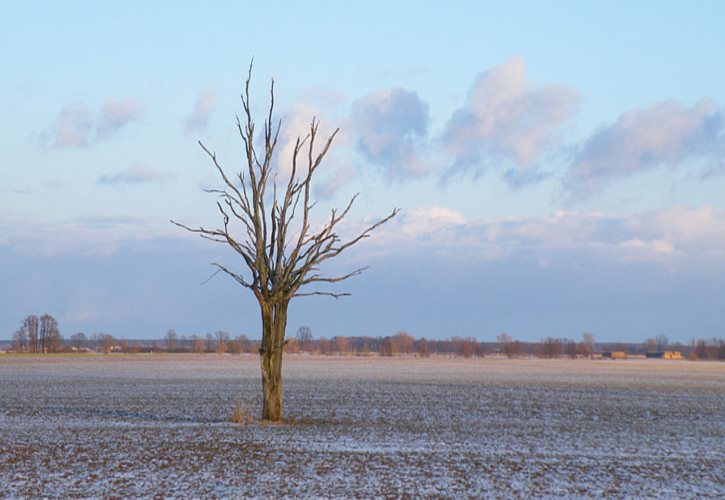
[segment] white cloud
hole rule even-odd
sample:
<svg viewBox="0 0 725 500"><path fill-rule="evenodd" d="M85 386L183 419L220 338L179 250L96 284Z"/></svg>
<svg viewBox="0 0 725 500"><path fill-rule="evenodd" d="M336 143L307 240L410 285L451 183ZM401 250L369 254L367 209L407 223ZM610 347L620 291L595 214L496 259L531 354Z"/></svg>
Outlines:
<svg viewBox="0 0 725 500"><path fill-rule="evenodd" d="M191 113L185 120L185 129L187 133L202 131L206 129L210 115L216 106L217 98L215 93L210 89L204 89L198 95L193 109Z"/></svg>
<svg viewBox="0 0 725 500"><path fill-rule="evenodd" d="M641 249L656 253L670 254L675 251L675 247L668 241L660 239L650 241L646 241L639 239L632 239L621 242L621 247L628 248Z"/></svg>
<svg viewBox="0 0 725 500"><path fill-rule="evenodd" d="M132 99L117 100L110 98L105 101L103 106L99 111L95 112L80 104L69 105L61 109L56 119L41 135L42 142L50 147L73 147L82 148L89 147L102 140L109 138L132 122L140 120L142 115L140 103Z"/></svg>
<svg viewBox="0 0 725 500"><path fill-rule="evenodd" d="M87 217L49 223L28 223L23 226L16 224L3 230L12 235L5 243L10 249L21 255L33 256L80 255L84 256L101 255L112 255L121 248L131 246L138 249L147 246L154 246L155 242L180 239L185 236L166 219L160 220L134 216L111 215L103 216Z"/></svg>
<svg viewBox="0 0 725 500"><path fill-rule="evenodd" d="M142 165L135 165L112 174L100 176L97 180L98 184L106 185L121 184L138 184L156 182L158 183L170 181L177 176L172 172L156 170Z"/></svg>
<svg viewBox="0 0 725 500"><path fill-rule="evenodd" d="M127 125L129 123L140 119L141 115L140 103L132 99L115 100L109 97L105 102L97 120L98 137L103 137L113 133Z"/></svg>
<svg viewBox="0 0 725 500"><path fill-rule="evenodd" d="M86 107L79 105L72 105L62 108L55 121L45 133L51 146L56 147L87 147L94 133L95 126L93 114Z"/></svg>
<svg viewBox="0 0 725 500"><path fill-rule="evenodd" d="M660 102L648 108L630 111L621 115L615 123L599 130L580 146L580 150L574 159L568 178L568 187L579 198L599 191L608 184L636 173L653 169L661 166L678 167L693 159L704 159L711 173L721 167L722 157L725 152L725 122L721 108L714 101L702 100L690 109L674 101Z"/></svg>
<svg viewBox="0 0 725 500"><path fill-rule="evenodd" d="M659 238L672 242L679 247L690 248L702 248L711 253L719 253L725 251L725 210L717 209L710 206L703 206L696 208L676 207L632 218L630 225L633 231L644 235L651 240Z"/></svg>
<svg viewBox="0 0 725 500"><path fill-rule="evenodd" d="M443 136L443 142L455 159L453 172L471 170L478 174L493 162L502 159L515 165L514 173L507 177L512 181L522 180L527 175L531 178L536 177L529 172L556 141L561 125L574 114L579 98L577 92L569 87L561 85L535 86L526 79L524 61L519 58L514 58L479 75L469 91L465 105L454 112L447 124Z"/></svg>
<svg viewBox="0 0 725 500"><path fill-rule="evenodd" d="M349 156L352 148L356 148L365 160L383 168L389 178L403 178L423 175L428 170L419 157L420 148L424 146L428 119L427 105L418 98L417 94L400 89L393 89L369 95L353 103L350 117L343 123L324 162L328 167L323 166L323 170L340 163L344 165L316 186L316 194L325 200L331 198L336 191L356 177L358 168L350 164ZM314 154L320 151L326 140L334 131L338 122L334 122L323 110L329 102L322 106L302 102L294 104L282 117L280 134L276 152L275 167L282 180L291 172L293 152L298 137L304 138L309 134L311 121L315 119L319 125ZM307 143L298 158L297 175L305 175L307 170Z"/></svg>
<svg viewBox="0 0 725 500"><path fill-rule="evenodd" d="M496 259L515 254L529 254L535 263L544 259L551 266L550 253L564 257L570 254L588 255L603 263L614 262L649 261L673 263L677 260L696 262L702 258L725 258L725 211L705 206L693 209L681 207L648 213L623 216L595 212L583 213L561 211L546 217L529 217L475 220L467 221L459 212L443 207L425 207L415 210L383 227L371 242L377 250L387 254L416 249L448 254L454 259Z"/></svg>
<svg viewBox="0 0 725 500"><path fill-rule="evenodd" d="M428 167L420 157L420 150L424 147L429 119L427 105L415 92L397 88L371 94L353 103L351 115L352 127L357 147L367 161L382 167L390 178L402 178L417 177L427 173Z"/></svg>
<svg viewBox="0 0 725 500"><path fill-rule="evenodd" d="M444 228L465 224L465 220L462 214L454 210L445 207L435 206L426 206L414 210L409 213L404 215L402 225L402 232L407 236L416 237L435 232Z"/></svg>
<svg viewBox="0 0 725 500"><path fill-rule="evenodd" d="M725 262L725 210L704 206L696 208L678 207L666 210L625 216L590 212L558 212L546 217L529 217L468 220L458 211L443 206L425 206L402 214L380 228L365 243L360 245L358 258L364 261L382 255L403 257L411 251L431 252L459 262L501 259L510 256L525 256L538 266L545 261L549 268L568 264L571 256L586 256L601 265L620 262L686 263ZM0 223L1 243L23 253L49 255L72 253L89 254L110 254L123 245L150 242L161 238L182 239L194 245L197 240L163 220L111 215L81 218L57 223L19 225L20 215L4 214L5 227ZM375 220L348 220L343 229L343 239L355 234Z"/></svg>
<svg viewBox="0 0 725 500"><path fill-rule="evenodd" d="M314 118L319 125L314 147L313 157L319 152L335 129L331 127L331 123L323 115L321 109L307 104L298 103L282 116L275 163L277 171L285 182L292 170L292 163L296 142L298 138L304 139L310 132L311 123ZM308 153L309 139L298 156L297 171L297 176L306 175L308 166ZM339 133L335 139L327 158L328 163L331 152L344 141Z"/></svg>

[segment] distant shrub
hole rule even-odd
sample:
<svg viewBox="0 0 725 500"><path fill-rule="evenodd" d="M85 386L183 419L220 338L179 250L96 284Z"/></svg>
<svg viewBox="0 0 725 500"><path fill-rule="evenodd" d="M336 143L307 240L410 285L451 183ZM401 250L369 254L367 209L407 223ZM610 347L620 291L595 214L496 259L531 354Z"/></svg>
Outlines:
<svg viewBox="0 0 725 500"><path fill-rule="evenodd" d="M379 356L391 356L396 355L395 346L390 337L388 336L383 339L380 345L379 350Z"/></svg>
<svg viewBox="0 0 725 500"><path fill-rule="evenodd" d="M556 358L561 357L564 351L563 342L559 339L549 337L543 340L542 340L538 347L537 352L537 356L545 358Z"/></svg>
<svg viewBox="0 0 725 500"><path fill-rule="evenodd" d="M504 352L508 358L517 358L522 356L525 352L525 348L524 344L520 341L516 340L517 341L513 341L505 343L503 347Z"/></svg>

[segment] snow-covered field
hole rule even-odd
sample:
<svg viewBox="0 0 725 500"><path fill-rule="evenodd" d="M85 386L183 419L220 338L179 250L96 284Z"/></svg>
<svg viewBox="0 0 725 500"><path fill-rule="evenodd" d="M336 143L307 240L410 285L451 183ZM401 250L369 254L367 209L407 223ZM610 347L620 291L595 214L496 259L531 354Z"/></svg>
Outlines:
<svg viewBox="0 0 725 500"><path fill-rule="evenodd" d="M203 355L65 356L61 357L0 356L0 496L321 496L325 497L416 496L596 496L725 497L725 364L654 360L639 361L331 358L285 357L285 414L289 422L281 425L227 423L234 404L240 401L256 416L261 392L257 357Z"/></svg>

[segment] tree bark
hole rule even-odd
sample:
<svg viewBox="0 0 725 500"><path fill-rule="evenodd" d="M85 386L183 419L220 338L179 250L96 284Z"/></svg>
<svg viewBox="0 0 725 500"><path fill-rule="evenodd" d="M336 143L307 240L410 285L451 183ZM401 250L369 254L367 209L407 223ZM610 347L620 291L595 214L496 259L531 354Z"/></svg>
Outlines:
<svg viewBox="0 0 725 500"><path fill-rule="evenodd" d="M288 300L271 304L260 302L263 332L262 339L262 345L260 349L263 396L263 410L262 419L265 421L278 422L282 420L283 409L282 402L282 358L287 316Z"/></svg>

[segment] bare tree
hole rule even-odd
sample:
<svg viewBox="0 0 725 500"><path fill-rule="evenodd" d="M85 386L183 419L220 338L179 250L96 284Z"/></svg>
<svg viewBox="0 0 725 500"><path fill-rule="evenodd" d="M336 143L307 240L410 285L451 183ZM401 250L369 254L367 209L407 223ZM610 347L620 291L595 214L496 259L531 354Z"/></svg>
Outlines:
<svg viewBox="0 0 725 500"><path fill-rule="evenodd" d="M470 336L463 338L459 345L459 349L458 353L466 358L469 358L477 354L479 343L474 337Z"/></svg>
<svg viewBox="0 0 725 500"><path fill-rule="evenodd" d="M508 333L504 332L500 333L502 334L497 335L497 342L502 345L512 341L511 337Z"/></svg>
<svg viewBox="0 0 725 500"><path fill-rule="evenodd" d="M563 354L564 350L563 343L561 339L551 337L547 337L541 341L538 347L538 353L540 357L549 358L558 358Z"/></svg>
<svg viewBox="0 0 725 500"><path fill-rule="evenodd" d="M192 335L192 348L194 352L199 353L203 353L205 350L205 343L204 339L195 335Z"/></svg>
<svg viewBox="0 0 725 500"><path fill-rule="evenodd" d="M643 343L643 347L645 350L645 352L657 352L658 350L658 346L657 341L653 338L647 338Z"/></svg>
<svg viewBox="0 0 725 500"><path fill-rule="evenodd" d="M228 344L230 339L230 335L224 331L215 331L214 335L216 346L215 345L217 354L222 354L227 352Z"/></svg>
<svg viewBox="0 0 725 500"><path fill-rule="evenodd" d="M228 341L227 350L231 354L239 354L243 352L244 344L244 340L243 342L242 336L237 336L237 337Z"/></svg>
<svg viewBox="0 0 725 500"><path fill-rule="evenodd" d="M665 350L669 342L669 340L667 336L663 334L662 334L655 336L655 340L657 344L657 351L661 352Z"/></svg>
<svg viewBox="0 0 725 500"><path fill-rule="evenodd" d="M426 357L430 356L430 352L428 342L425 338L422 338L417 341L417 350L418 352L421 357Z"/></svg>
<svg viewBox="0 0 725 500"><path fill-rule="evenodd" d="M568 340L566 343L566 355L572 359L576 359L578 355L580 350L577 345L573 340Z"/></svg>
<svg viewBox="0 0 725 500"><path fill-rule="evenodd" d="M379 352L378 350L380 356L393 356L397 354L396 347L390 336L386 336L381 342L379 348Z"/></svg>
<svg viewBox="0 0 725 500"><path fill-rule="evenodd" d="M22 321L20 330L24 332L27 338L28 346L28 351L32 353L42 352L39 341L39 318L35 315L29 315Z"/></svg>
<svg viewBox="0 0 725 500"><path fill-rule="evenodd" d="M206 335L205 342L205 352L210 353L215 352L216 350L216 342L214 337L211 333L207 333Z"/></svg>
<svg viewBox="0 0 725 500"><path fill-rule="evenodd" d="M13 335L13 350L18 353L22 353L26 351L28 342L27 333L21 326Z"/></svg>
<svg viewBox="0 0 725 500"><path fill-rule="evenodd" d="M414 340L411 335L404 331L399 331L391 340L394 345L394 349L398 352L404 353L408 354L413 352Z"/></svg>
<svg viewBox="0 0 725 500"><path fill-rule="evenodd" d="M70 337L72 344L75 348L79 350L82 348L86 347L87 341L86 335L82 332L77 332Z"/></svg>
<svg viewBox="0 0 725 500"><path fill-rule="evenodd" d="M319 339L315 342L316 346L315 352L324 355L328 355L332 353L333 349L333 345L332 341L324 337Z"/></svg>
<svg viewBox="0 0 725 500"><path fill-rule="evenodd" d="M300 326L296 333L296 339L298 343L299 347L301 351L306 351L308 350L313 337L311 328L308 326Z"/></svg>
<svg viewBox="0 0 725 500"><path fill-rule="evenodd" d="M34 316L28 316L25 320L26 325L35 322L36 339L36 343L35 351L44 353L51 352L57 352L61 350L63 346L63 338L60 333L60 328L58 328L58 322L54 317L49 314L43 314L39 319Z"/></svg>
<svg viewBox="0 0 725 500"><path fill-rule="evenodd" d="M97 343L99 343L103 353L108 355L112 351L116 343L116 339L112 335L104 333L97 334Z"/></svg>
<svg viewBox="0 0 725 500"><path fill-rule="evenodd" d="M369 356L370 354L370 350L369 341L367 337L364 340L362 351L362 355L365 356Z"/></svg>
<svg viewBox="0 0 725 500"><path fill-rule="evenodd" d="M247 352L249 352L249 346L250 342L248 338L245 334L240 334L237 338L240 348L240 353Z"/></svg>
<svg viewBox="0 0 725 500"><path fill-rule="evenodd" d="M340 354L344 354L348 352L349 348L349 343L346 337L342 336L335 336L333 340L335 348Z"/></svg>
<svg viewBox="0 0 725 500"><path fill-rule="evenodd" d="M596 343L594 335L590 332L583 332L581 336L582 338L582 344L586 345L587 351L586 355L590 357L594 354L595 345Z"/></svg>
<svg viewBox="0 0 725 500"><path fill-rule="evenodd" d="M292 154L290 169L286 182L278 186L277 178L280 173L275 171L273 163L281 122L273 123L274 99L274 80L270 87L270 103L261 138L263 150L258 151L249 95L252 67L251 63L241 98L243 110L243 118L237 117L237 127L244 145L245 166L235 177L230 177L220 165L215 154L199 141L224 182L224 188L206 190L219 196L217 204L223 223L218 229L194 228L172 221L176 225L212 241L230 246L241 258L247 270L231 269L219 263L211 263L220 272L224 272L253 293L259 305L262 323L262 340L260 348L263 395L263 420L278 421L282 419L282 391L281 370L289 301L295 297L317 295L340 297L347 294L307 288L311 285L336 283L361 273L365 268L356 269L346 274L330 276L323 273L320 266L370 235L372 231L395 216L398 209L344 241L337 233L338 225L348 214L357 196L353 196L342 211L334 210L322 225L313 229L312 211L315 204L311 196L312 181L339 130L335 130L321 145L317 145L319 124L313 117L307 136L297 138Z"/></svg>
<svg viewBox="0 0 725 500"><path fill-rule="evenodd" d="M174 329L169 329L165 335L164 339L165 343L165 348L167 352L173 352L177 349L178 335Z"/></svg>
<svg viewBox="0 0 725 500"><path fill-rule="evenodd" d="M513 341L512 337L506 332L503 332L497 336L497 342L505 354L509 358L518 358L523 354L524 348L523 344L519 341Z"/></svg>

